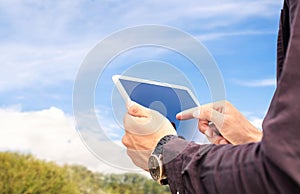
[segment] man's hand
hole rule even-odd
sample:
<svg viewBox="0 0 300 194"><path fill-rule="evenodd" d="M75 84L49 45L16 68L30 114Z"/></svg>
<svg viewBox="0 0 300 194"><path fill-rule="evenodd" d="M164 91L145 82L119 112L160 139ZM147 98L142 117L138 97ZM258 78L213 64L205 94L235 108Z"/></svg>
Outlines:
<svg viewBox="0 0 300 194"><path fill-rule="evenodd" d="M162 115L158 112L144 107L136 103L131 102L128 106L128 111L124 117L124 122L125 134L121 142L127 147L127 152L134 164L145 170L148 170L148 160L152 152L155 148L159 140L163 137L167 135L177 135L175 130L171 123Z"/></svg>
<svg viewBox="0 0 300 194"><path fill-rule="evenodd" d="M261 140L262 136L262 132L253 126L233 105L227 101L221 101L212 103L200 106L195 108L189 109L177 114L177 119L182 120L195 118L199 119L198 125L200 132L206 135L211 142L217 144L226 144L224 143L240 144L252 142L257 142ZM216 127L218 131L222 135L218 135L218 134L214 126ZM214 125L208 125L211 121Z"/></svg>

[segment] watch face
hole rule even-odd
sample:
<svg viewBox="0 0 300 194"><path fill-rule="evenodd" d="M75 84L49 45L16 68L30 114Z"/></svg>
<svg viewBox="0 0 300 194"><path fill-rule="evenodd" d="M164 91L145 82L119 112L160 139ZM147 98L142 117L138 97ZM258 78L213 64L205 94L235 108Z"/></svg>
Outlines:
<svg viewBox="0 0 300 194"><path fill-rule="evenodd" d="M161 176L161 169L159 163L159 158L155 155L151 155L149 159L148 164L149 171L152 177L155 181L159 180Z"/></svg>

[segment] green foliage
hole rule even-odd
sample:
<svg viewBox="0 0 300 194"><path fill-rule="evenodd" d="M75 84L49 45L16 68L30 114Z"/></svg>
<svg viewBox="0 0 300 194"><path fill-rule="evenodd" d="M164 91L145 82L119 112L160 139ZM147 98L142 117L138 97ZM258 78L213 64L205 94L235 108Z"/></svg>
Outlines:
<svg viewBox="0 0 300 194"><path fill-rule="evenodd" d="M155 182L141 175L129 173L123 174L110 174L104 175L100 173L92 172L85 167L77 165L67 165L62 167L52 162L47 162L35 159L33 156L7 152L1 153L0 151L0 190L1 194L80 194L158 194L170 194L168 186L161 186Z"/></svg>
<svg viewBox="0 0 300 194"><path fill-rule="evenodd" d="M152 180L149 179L141 175L137 174L129 173L125 173L127 174L114 174L106 175L104 180L103 181L103 187L108 193L113 194L157 194L169 194L169 188L166 186L162 186Z"/></svg>
<svg viewBox="0 0 300 194"><path fill-rule="evenodd" d="M74 165L70 166L65 166L64 168L68 171L69 175L69 177L72 181L76 182L80 190L80 193L83 194L105 194L107 193L102 190L102 183L104 178L102 174L98 173L94 173L90 171L85 167L77 165Z"/></svg>
<svg viewBox="0 0 300 194"><path fill-rule="evenodd" d="M24 156L16 153L6 153L0 153L0 189L1 193L6 194L35 194L39 193L48 194L56 193L75 194L80 193L76 183L72 182L68 177L67 171L57 165L53 163L49 163L40 161L29 155Z"/></svg>

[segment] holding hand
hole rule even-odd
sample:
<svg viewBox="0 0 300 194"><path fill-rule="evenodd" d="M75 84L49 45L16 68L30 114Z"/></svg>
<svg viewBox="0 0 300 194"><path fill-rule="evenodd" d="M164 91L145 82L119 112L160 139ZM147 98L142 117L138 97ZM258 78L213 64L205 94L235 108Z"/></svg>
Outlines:
<svg viewBox="0 0 300 194"><path fill-rule="evenodd" d="M195 118L199 119L198 125L200 132L206 135L211 142L217 144L223 144L228 143L237 144L241 144L260 141L262 137L262 132L253 126L233 105L227 101L219 101L183 111L176 116L178 120L183 120ZM208 125L211 121L214 125ZM216 126L217 130L213 128ZM221 135L218 134L219 131Z"/></svg>
<svg viewBox="0 0 300 194"><path fill-rule="evenodd" d="M167 135L177 135L176 131L170 122L163 115L156 111L142 106L136 103L132 102L128 105L128 113L125 114L124 118L124 122L125 134L121 142L127 147L127 152L134 164L145 170L148 170L148 160L151 154L155 148L159 140L163 137Z"/></svg>

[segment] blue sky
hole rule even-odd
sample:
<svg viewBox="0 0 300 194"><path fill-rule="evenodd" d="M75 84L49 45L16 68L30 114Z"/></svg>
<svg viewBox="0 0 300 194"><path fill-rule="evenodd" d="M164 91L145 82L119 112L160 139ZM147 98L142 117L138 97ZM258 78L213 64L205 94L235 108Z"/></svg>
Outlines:
<svg viewBox="0 0 300 194"><path fill-rule="evenodd" d="M149 24L166 25L177 28L188 33L202 42L215 59L221 71L224 80L227 98L257 126L259 126L271 100L275 87L276 38L282 1L266 0L241 1L227 0L206 1L200 0L175 1L171 0L161 1L155 0L135 1L107 0L43 1L33 0L23 1L14 0L10 1L0 1L0 68L0 105L1 113L0 150L13 150L30 152L41 158L52 160L62 163L81 163L93 169L104 171L108 169L106 165L96 161L86 150L75 133L72 111L72 91L77 72L84 58L93 47L110 34L125 28L140 25ZM119 68L121 64L127 64L126 69L132 64L152 59L163 60L171 64L179 61L179 56L155 54L154 50L145 49L137 50L115 59L112 63L113 68L107 70L109 74L117 74L124 71L125 67ZM103 116L110 115L110 100L106 99L99 104L99 114ZM123 134L111 117L105 126L108 132L115 130L119 134ZM111 91L113 86L109 78L104 80L107 91ZM57 150L63 151L51 154L53 146L50 140L57 141ZM209 98L200 98L202 103L209 103ZM83 153L74 153L74 149L81 149ZM53 135L53 139L48 138L49 133ZM82 160L83 155L90 159ZM35 145L41 145L38 150ZM37 141L44 138L43 142Z"/></svg>

